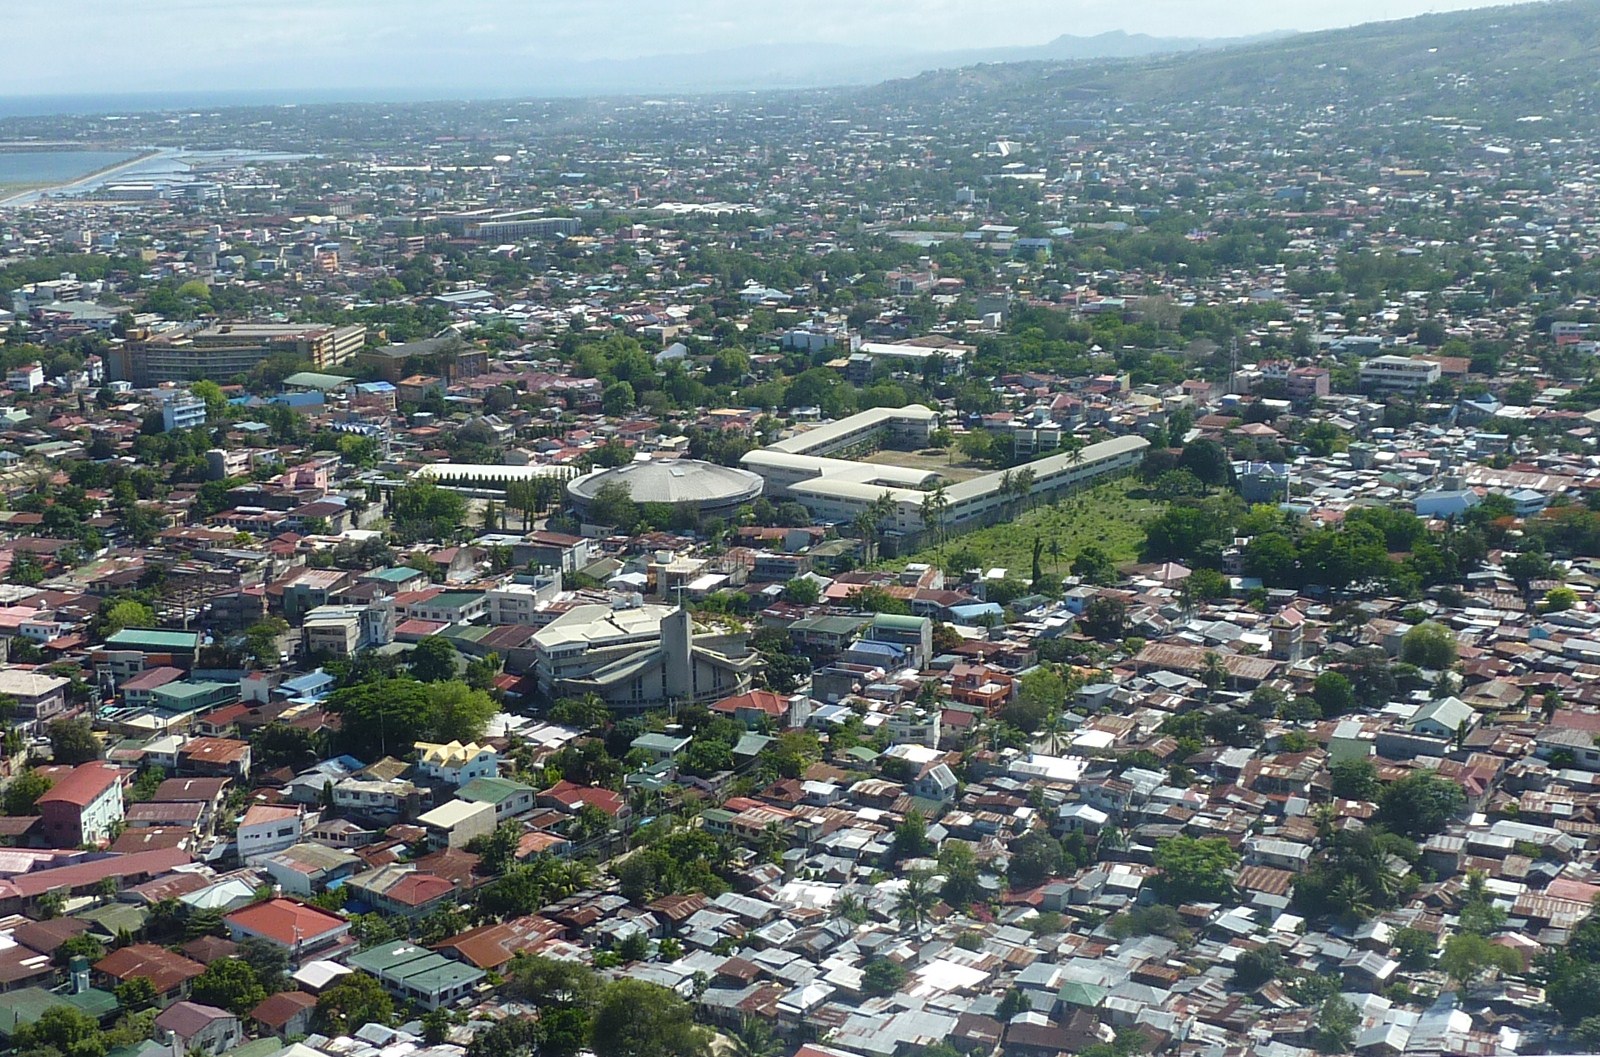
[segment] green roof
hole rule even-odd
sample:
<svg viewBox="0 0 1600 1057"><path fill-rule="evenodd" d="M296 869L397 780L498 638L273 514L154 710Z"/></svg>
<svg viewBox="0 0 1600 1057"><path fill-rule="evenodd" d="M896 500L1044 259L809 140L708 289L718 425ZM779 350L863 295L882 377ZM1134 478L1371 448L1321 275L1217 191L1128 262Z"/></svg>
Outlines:
<svg viewBox="0 0 1600 1057"><path fill-rule="evenodd" d="M73 916L79 920L87 922L103 935L116 936L120 930L126 929L129 933L136 933L143 928L147 917L147 912L141 908L129 904L115 903L79 912Z"/></svg>
<svg viewBox="0 0 1600 1057"><path fill-rule="evenodd" d="M375 976L403 981L407 987L427 992L439 992L461 984L483 979L485 974L481 971L410 943L389 944L349 957L346 964Z"/></svg>
<svg viewBox="0 0 1600 1057"><path fill-rule="evenodd" d="M151 695L181 700L213 694L220 690L231 689L238 690L236 686L214 682L192 682L176 681L153 690Z"/></svg>
<svg viewBox="0 0 1600 1057"><path fill-rule="evenodd" d="M163 1045L152 1040L145 1040L135 1045L110 1048L105 1057L169 1057L172 1047ZM282 1050L282 1045L278 1044L277 1049ZM276 1044L279 1040L273 1040Z"/></svg>
<svg viewBox="0 0 1600 1057"><path fill-rule="evenodd" d="M80 994L69 995L56 993L37 987L25 987L0 995L0 1037L9 1039L16 1028L34 1023L49 1009L63 1006L76 1008L97 1020L119 1008L115 995L102 990L92 988Z"/></svg>
<svg viewBox="0 0 1600 1057"><path fill-rule="evenodd" d="M509 779L480 777L472 780L458 790L457 794L459 798L472 802L500 803L522 792L534 792L533 787Z"/></svg>
<svg viewBox="0 0 1600 1057"><path fill-rule="evenodd" d="M773 737L752 732L745 732L732 749L733 754L737 756L753 756L758 754L775 741Z"/></svg>
<svg viewBox="0 0 1600 1057"><path fill-rule="evenodd" d="M877 627L889 627L907 630L919 630L928 623L929 618L919 616L879 613L872 618L872 624Z"/></svg>
<svg viewBox="0 0 1600 1057"><path fill-rule="evenodd" d="M451 625L438 632L438 636L448 640L475 643L496 631L494 627L483 625Z"/></svg>
<svg viewBox="0 0 1600 1057"><path fill-rule="evenodd" d="M681 751L687 747L691 739L658 733L650 732L638 736L630 743L632 747L645 749L658 752L674 752Z"/></svg>
<svg viewBox="0 0 1600 1057"><path fill-rule="evenodd" d="M362 574L361 579L370 581L379 580L395 583L403 583L421 575L418 570L407 567L387 567Z"/></svg>
<svg viewBox="0 0 1600 1057"><path fill-rule="evenodd" d="M106 646L114 648L128 647L133 648L178 649L197 649L200 641L200 633L137 628L125 628L106 639Z"/></svg>
<svg viewBox="0 0 1600 1057"><path fill-rule="evenodd" d="M1068 982L1062 986L1057 997L1062 1003L1090 1008L1098 1007L1104 1000L1109 991L1105 988L1084 982Z"/></svg>
<svg viewBox="0 0 1600 1057"><path fill-rule="evenodd" d="M454 592L444 592L427 600L425 604L429 607L461 607L483 600L484 594L480 591L456 591Z"/></svg>
<svg viewBox="0 0 1600 1057"><path fill-rule="evenodd" d="M348 957L345 962L353 967L374 974L387 972L413 961L417 961L430 951L405 942L382 945Z"/></svg>
<svg viewBox="0 0 1600 1057"><path fill-rule="evenodd" d="M852 634L868 622L866 618L854 616L825 616L802 619L790 624L789 631L811 631L844 635Z"/></svg>
<svg viewBox="0 0 1600 1057"><path fill-rule="evenodd" d="M247 1042L226 1052L225 1057L271 1057L285 1049L282 1041L274 1037L268 1037Z"/></svg>
<svg viewBox="0 0 1600 1057"><path fill-rule="evenodd" d="M284 384L297 387L324 390L334 389L354 383L356 379L342 376L315 372L298 372L284 378Z"/></svg>
<svg viewBox="0 0 1600 1057"><path fill-rule="evenodd" d="M402 974L407 987L427 992L445 991L456 986L481 980L486 976L483 971L434 953L429 959L419 960L418 966L406 965Z"/></svg>

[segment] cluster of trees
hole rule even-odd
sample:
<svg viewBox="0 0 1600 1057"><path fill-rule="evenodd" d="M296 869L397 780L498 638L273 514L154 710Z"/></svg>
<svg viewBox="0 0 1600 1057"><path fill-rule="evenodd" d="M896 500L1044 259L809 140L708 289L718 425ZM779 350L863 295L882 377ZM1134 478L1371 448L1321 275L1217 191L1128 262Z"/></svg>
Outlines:
<svg viewBox="0 0 1600 1057"><path fill-rule="evenodd" d="M110 1050L138 1046L154 1035L156 1011L148 1008L141 1010L127 1006L111 1029L102 1029L99 1021L73 1006L62 1004L47 1009L33 1023L15 1026L10 1040L16 1051L35 1057L104 1057Z"/></svg>
<svg viewBox="0 0 1600 1057"><path fill-rule="evenodd" d="M1155 880L1157 889L1164 899L1175 904L1200 901L1221 902L1233 894L1233 873L1239 862L1239 857L1225 838L1197 838L1178 836L1158 842L1155 849L1155 864L1161 871Z"/></svg>
<svg viewBox="0 0 1600 1057"><path fill-rule="evenodd" d="M1536 977L1545 989L1547 1002L1557 1013L1568 1030L1572 1041L1589 1050L1600 1049L1600 915L1592 912L1572 932L1566 944L1542 953L1536 963Z"/></svg>
<svg viewBox="0 0 1600 1057"><path fill-rule="evenodd" d="M575 1057L587 1048L599 1057L710 1057L712 1032L695 1023L691 1005L671 990L629 978L605 981L591 969L578 963L520 954L507 969L506 993L539 1008L539 1017L512 1017L475 1036L468 1057Z"/></svg>
<svg viewBox="0 0 1600 1057"><path fill-rule="evenodd" d="M1337 526L1311 528L1270 505L1247 508L1232 494L1206 495L1163 486L1162 493L1179 495L1164 512L1146 523L1142 554L1147 561L1177 560L1200 569L1220 570L1224 549L1237 537L1251 537L1243 555L1244 572L1272 588L1322 587L1336 591L1374 591L1413 596L1425 587L1452 584L1482 564L1491 548L1504 542L1503 517L1509 517L1509 501L1495 495L1441 534L1429 534L1423 521L1407 511L1384 507L1357 507ZM1158 483L1179 472L1207 485L1227 481L1226 455L1211 442L1195 442L1176 459L1164 451L1146 458L1145 477L1159 470ZM1594 531L1594 545L1600 548L1600 517L1580 508L1564 508L1564 516L1530 522L1530 535L1538 542L1568 549L1585 546L1587 533ZM1550 574L1549 561L1533 547L1525 560L1520 554L1508 563L1507 572L1524 585ZM1202 457L1189 458L1198 449Z"/></svg>
<svg viewBox="0 0 1600 1057"><path fill-rule="evenodd" d="M1294 887L1294 904L1302 912L1315 917L1335 917L1353 926L1403 901L1416 882L1412 868L1421 860L1417 842L1439 831L1465 808L1466 798L1459 785L1430 771L1418 771L1380 789L1375 769L1366 761L1346 761L1335 766L1332 775L1335 795L1358 799L1377 799L1378 811L1370 826L1334 830L1331 808L1319 818L1326 834L1319 852ZM1406 870L1396 871L1395 863L1409 864Z"/></svg>
<svg viewBox="0 0 1600 1057"><path fill-rule="evenodd" d="M453 538L465 526L466 502L459 494L445 489L427 478L411 482L393 491L390 502L391 526L395 535L404 542Z"/></svg>
<svg viewBox="0 0 1600 1057"><path fill-rule="evenodd" d="M392 752L404 751L417 741L448 742L453 740L468 742L478 738L498 708L487 692L455 679L426 683L409 675L388 675L336 689L328 699L328 709L342 717L337 742L340 748L359 759L375 760Z"/></svg>
<svg viewBox="0 0 1600 1057"><path fill-rule="evenodd" d="M642 902L665 895L698 892L714 897L729 890L730 884L718 871L731 861L731 848L697 827L674 830L614 864L611 871L619 880L622 894L633 900Z"/></svg>

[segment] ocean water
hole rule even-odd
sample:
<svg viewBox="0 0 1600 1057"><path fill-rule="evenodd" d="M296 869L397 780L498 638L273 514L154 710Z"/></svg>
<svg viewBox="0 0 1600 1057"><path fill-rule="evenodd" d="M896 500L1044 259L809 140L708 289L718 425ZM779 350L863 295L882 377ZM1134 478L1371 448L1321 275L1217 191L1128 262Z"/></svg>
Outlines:
<svg viewBox="0 0 1600 1057"><path fill-rule="evenodd" d="M135 152L115 151L44 150L40 151L0 151L0 186L64 183L79 179L104 168L124 162L137 156Z"/></svg>

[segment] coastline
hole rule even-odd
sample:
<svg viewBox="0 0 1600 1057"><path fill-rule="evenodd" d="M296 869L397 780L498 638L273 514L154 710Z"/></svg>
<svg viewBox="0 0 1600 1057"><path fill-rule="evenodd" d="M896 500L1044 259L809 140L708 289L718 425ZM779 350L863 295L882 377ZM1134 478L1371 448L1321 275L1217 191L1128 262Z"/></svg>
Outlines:
<svg viewBox="0 0 1600 1057"><path fill-rule="evenodd" d="M168 148L150 148L128 159L111 164L65 182L42 184L5 188L0 196L0 208L27 203L19 201L48 193L69 191L116 174L139 165L168 151Z"/></svg>

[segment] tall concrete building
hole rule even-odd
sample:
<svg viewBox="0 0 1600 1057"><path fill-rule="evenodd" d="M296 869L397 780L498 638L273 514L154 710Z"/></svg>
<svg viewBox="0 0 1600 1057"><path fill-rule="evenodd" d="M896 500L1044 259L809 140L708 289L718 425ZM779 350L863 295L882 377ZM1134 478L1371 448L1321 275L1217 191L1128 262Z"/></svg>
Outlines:
<svg viewBox="0 0 1600 1057"><path fill-rule="evenodd" d="M107 355L110 378L141 386L206 379L223 382L248 373L269 356L288 355L307 361L312 370L323 370L349 362L364 345L367 331L364 325L339 325L252 323L221 323L196 330L181 330L127 342Z"/></svg>

